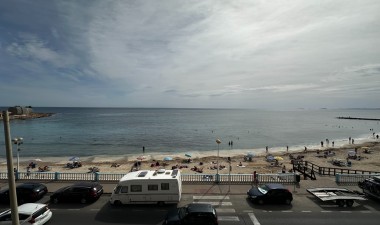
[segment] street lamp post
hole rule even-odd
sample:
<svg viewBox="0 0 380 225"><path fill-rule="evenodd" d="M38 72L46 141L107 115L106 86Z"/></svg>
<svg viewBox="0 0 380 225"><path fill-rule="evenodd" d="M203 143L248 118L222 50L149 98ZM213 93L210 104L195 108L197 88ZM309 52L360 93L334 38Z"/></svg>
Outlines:
<svg viewBox="0 0 380 225"><path fill-rule="evenodd" d="M217 182L219 182L219 145L221 142L221 140L220 139L216 139L216 143L218 144L217 159L217 173L216 178L217 176Z"/></svg>
<svg viewBox="0 0 380 225"><path fill-rule="evenodd" d="M13 143L17 145L17 172L19 172L19 159L20 145L23 144L23 139L22 137L18 137L13 139Z"/></svg>

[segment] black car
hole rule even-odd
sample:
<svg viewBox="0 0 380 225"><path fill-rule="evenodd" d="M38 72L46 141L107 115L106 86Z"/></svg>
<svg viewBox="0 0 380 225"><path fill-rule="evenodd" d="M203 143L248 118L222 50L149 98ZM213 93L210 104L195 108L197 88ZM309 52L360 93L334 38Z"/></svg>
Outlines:
<svg viewBox="0 0 380 225"><path fill-rule="evenodd" d="M47 187L43 184L39 183L30 182L26 183L20 184L16 187L16 191L17 199L18 204L28 203L32 203L37 201L43 197L48 191ZM0 191L0 201L3 203L9 203L10 201L9 189L5 189Z"/></svg>
<svg viewBox="0 0 380 225"><path fill-rule="evenodd" d="M200 204L195 203L191 204L186 205L188 206L181 207L172 211L168 212L164 221L163 225L175 225L179 224L184 225L218 225L218 219L215 208L209 204Z"/></svg>
<svg viewBox="0 0 380 225"><path fill-rule="evenodd" d="M260 204L269 203L280 203L291 204L293 197L291 192L281 184L279 184L272 183L256 187L252 187L247 193L249 199Z"/></svg>
<svg viewBox="0 0 380 225"><path fill-rule="evenodd" d="M60 189L53 193L50 197L51 202L55 203L62 202L79 202L83 204L96 201L103 193L103 186L96 182L79 182L81 183L76 183L72 185L64 187Z"/></svg>

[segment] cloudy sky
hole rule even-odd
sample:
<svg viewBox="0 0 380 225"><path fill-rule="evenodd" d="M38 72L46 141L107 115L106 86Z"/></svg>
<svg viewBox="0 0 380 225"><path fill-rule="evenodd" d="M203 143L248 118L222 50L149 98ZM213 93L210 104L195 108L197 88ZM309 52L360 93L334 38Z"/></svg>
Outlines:
<svg viewBox="0 0 380 225"><path fill-rule="evenodd" d="M238 0L192 1L164 0L118 1L96 0L86 1L55 1L51 0L37 1L3 0L0 4L0 105L7 106L19 105L46 106L125 107L244 108L305 108L380 107L380 1L355 0L307 1Z"/></svg>

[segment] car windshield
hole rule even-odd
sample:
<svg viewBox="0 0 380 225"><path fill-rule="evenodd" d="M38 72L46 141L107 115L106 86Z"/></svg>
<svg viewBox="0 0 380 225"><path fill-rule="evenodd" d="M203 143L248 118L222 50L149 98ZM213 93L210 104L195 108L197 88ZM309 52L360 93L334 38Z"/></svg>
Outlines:
<svg viewBox="0 0 380 225"><path fill-rule="evenodd" d="M265 185L258 187L258 189L262 194L266 194L268 192L269 188Z"/></svg>

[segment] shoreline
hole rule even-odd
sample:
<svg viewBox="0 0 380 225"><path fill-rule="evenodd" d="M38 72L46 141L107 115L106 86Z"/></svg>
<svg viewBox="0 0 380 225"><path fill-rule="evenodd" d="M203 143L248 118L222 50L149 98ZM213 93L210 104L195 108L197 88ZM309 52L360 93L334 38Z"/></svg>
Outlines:
<svg viewBox="0 0 380 225"><path fill-rule="evenodd" d="M136 161L141 163L141 170L155 170L161 168L170 169L177 165L181 167L181 172L189 174L198 172L190 170L195 167L200 168L204 174L216 174L216 162L219 161L219 165L224 167L218 171L221 174L229 173L227 157L231 157L231 173L236 174L250 174L254 171L261 173L274 173L281 172L283 166L285 166L287 171L293 167L288 154L297 155L302 155L305 161L311 162L319 166L328 167L336 167L330 162L334 158L338 158L345 161L347 157L348 151L353 151L356 147L362 159L360 161L356 160L352 160L352 167L344 167L355 170L380 171L380 142L377 140L356 144L348 144L338 147L328 147L307 149L305 153L303 149L284 151L269 151L268 154L281 157L280 166L274 166L267 162L265 157L266 155L265 151L256 154L253 158L252 162L245 162L244 157L249 151L245 150L239 151L223 150L219 152L219 159L217 156L217 151L209 151L206 153L189 152L193 156L188 157L181 153L171 154L164 154L160 153L152 154L142 154L111 156L98 156L80 157L82 167L70 169L66 167L70 157L43 157L39 158L27 157L20 158L20 172L26 172L26 168L32 160L38 165L30 172L37 172L39 167L49 166L52 172L89 172L89 168L97 167L99 172L110 173L126 173L130 171ZM317 151L330 151L335 152L335 156L326 158L318 157ZM0 158L0 171L7 171L5 158ZM365 148L369 149L373 152L369 154L363 153ZM164 157L172 157L171 161L164 161ZM151 166L158 162L161 166ZM16 159L13 159L13 163L16 167ZM185 162L191 158L191 163ZM144 155L144 159L137 159ZM241 162L243 166L238 166ZM118 166L113 168L113 164Z"/></svg>

